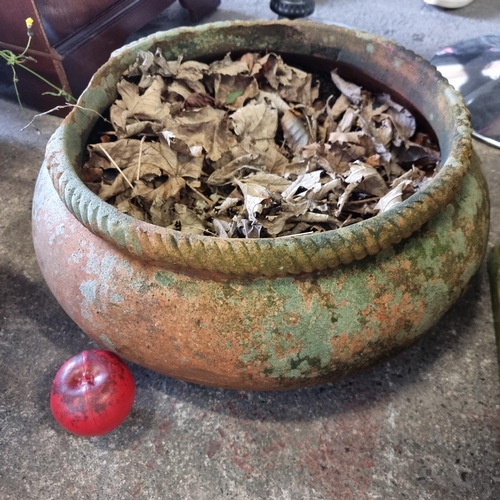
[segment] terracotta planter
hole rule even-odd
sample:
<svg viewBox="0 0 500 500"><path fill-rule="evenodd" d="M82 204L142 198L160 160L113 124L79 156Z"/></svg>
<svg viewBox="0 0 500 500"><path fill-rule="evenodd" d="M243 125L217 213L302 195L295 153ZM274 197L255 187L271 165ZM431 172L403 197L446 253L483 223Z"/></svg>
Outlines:
<svg viewBox="0 0 500 500"><path fill-rule="evenodd" d="M281 389L318 384L358 372L413 344L454 304L479 266L486 248L489 220L488 190L476 157L472 152L470 124L462 99L430 65L416 55L384 39L353 30L310 23L279 21L222 23L156 34L124 48L97 72L79 103L81 107L104 111L116 97L116 84L123 71L135 60L137 51L161 46L167 58L183 57L208 60L232 51L276 51L308 68L339 69L340 75L379 91L390 88L393 96L417 114L421 126L436 133L444 157L439 174L423 190L385 214L333 232L272 240L231 240L182 234L138 221L118 212L89 191L79 179L82 152L97 117L93 112L74 109L50 141L36 188L33 212L33 236L40 267L54 295L74 321L93 339L128 359L169 376L220 387L250 389Z"/></svg>

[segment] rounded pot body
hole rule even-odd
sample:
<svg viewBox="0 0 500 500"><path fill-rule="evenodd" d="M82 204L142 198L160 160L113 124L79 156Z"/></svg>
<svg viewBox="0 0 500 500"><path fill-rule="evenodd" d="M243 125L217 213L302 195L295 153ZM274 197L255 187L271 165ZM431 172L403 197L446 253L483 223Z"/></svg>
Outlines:
<svg viewBox="0 0 500 500"><path fill-rule="evenodd" d="M116 82L138 52L160 46L169 57L214 58L230 50L281 50L283 37L289 41L287 53L304 62L307 55L329 68L334 66L375 87L388 88L417 114L422 125L436 133L443 155L442 169L430 185L392 211L351 227L319 235L250 242L186 235L133 220L97 198L78 178L85 142L96 120L95 113L76 108L52 138L36 186L33 210L33 237L39 263L49 287L68 314L94 340L130 360L160 373L189 381L228 388L259 390L287 389L331 381L361 371L411 345L444 315L460 296L483 259L489 226L488 191L477 157L473 155L466 109L457 93L423 60L386 40L343 28L282 21L269 23L225 23L158 34L122 49L98 72L80 100L80 107L103 112L116 97ZM418 69L420 78L429 77L427 87L413 80Z"/></svg>

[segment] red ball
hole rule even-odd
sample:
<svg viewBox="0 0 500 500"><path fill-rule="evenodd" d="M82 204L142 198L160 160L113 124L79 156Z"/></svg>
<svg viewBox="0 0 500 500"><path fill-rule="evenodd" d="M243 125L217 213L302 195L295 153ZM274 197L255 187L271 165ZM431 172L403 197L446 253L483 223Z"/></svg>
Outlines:
<svg viewBox="0 0 500 500"><path fill-rule="evenodd" d="M116 428L125 420L132 407L135 394L135 386L133 377L127 366L115 353L105 350L90 350L82 352L66 361L57 372L52 387L50 398L51 410L56 420L66 429L75 434L88 437L104 435Z"/></svg>

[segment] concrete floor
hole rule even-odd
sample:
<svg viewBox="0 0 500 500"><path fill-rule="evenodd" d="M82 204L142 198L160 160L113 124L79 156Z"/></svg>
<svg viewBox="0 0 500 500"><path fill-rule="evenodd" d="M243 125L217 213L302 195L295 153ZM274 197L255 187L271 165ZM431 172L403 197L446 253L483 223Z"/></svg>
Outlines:
<svg viewBox="0 0 500 500"><path fill-rule="evenodd" d="M37 122L41 135L31 129L19 132L25 123L6 84L0 98L0 409L0 500L59 499L190 499L195 500L322 499L493 499L500 499L500 384L486 270L483 264L464 297L420 343L387 363L358 376L330 385L282 393L248 393L207 388L170 379L130 364L137 383L137 397L131 414L122 426L106 437L88 439L72 436L57 425L51 416L48 400L52 380L60 364L82 350L95 347L62 310L45 285L36 262L30 236L30 206L33 187L48 138L60 121L48 115ZM334 0L318 2L314 18L345 24L389 37L428 58L439 48L462 39L500 32L500 8L497 0L477 0L466 8L450 12L425 5L421 0ZM490 186L492 202L491 244L500 242L500 152L480 143L475 144ZM221 8L207 20L273 18L267 0L222 1ZM188 16L176 4L137 35L189 23Z"/></svg>

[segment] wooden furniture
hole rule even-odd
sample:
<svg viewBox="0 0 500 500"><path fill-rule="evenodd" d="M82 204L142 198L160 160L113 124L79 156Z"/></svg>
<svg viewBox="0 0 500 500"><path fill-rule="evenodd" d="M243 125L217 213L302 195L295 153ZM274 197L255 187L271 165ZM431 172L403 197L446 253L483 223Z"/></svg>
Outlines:
<svg viewBox="0 0 500 500"><path fill-rule="evenodd" d="M37 61L25 64L50 81L76 97L84 90L96 69L106 61L112 51L123 45L129 35L146 24L176 0L17 0L13 2L0 2L0 48L9 49L17 54L23 51L27 41L25 19L30 17L34 20L32 41L28 55ZM34 76L19 67L18 72L18 85L23 103L42 111L46 111L64 102L59 98L42 94L52 89ZM191 19L194 23L218 7L220 0L180 0L180 4L189 10Z"/></svg>

